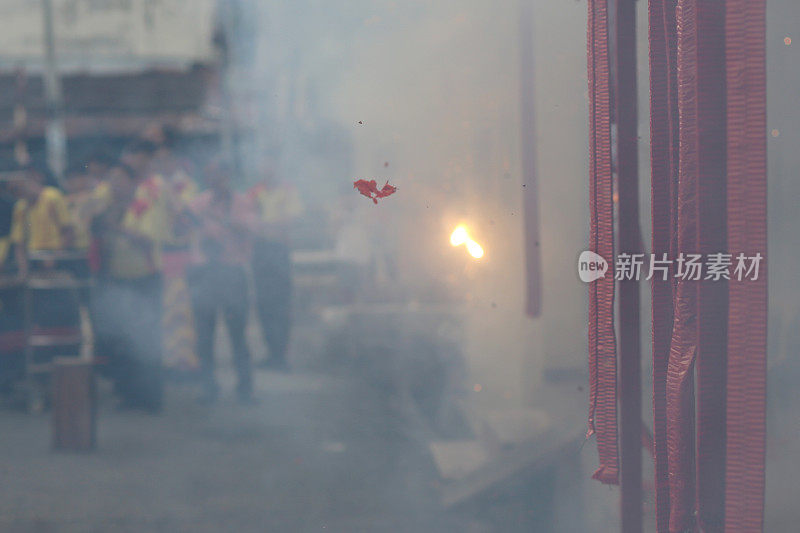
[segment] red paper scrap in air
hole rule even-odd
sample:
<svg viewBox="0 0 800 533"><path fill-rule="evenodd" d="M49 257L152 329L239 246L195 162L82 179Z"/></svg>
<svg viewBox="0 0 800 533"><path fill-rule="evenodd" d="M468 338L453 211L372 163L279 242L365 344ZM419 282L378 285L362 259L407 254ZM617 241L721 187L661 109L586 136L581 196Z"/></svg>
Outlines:
<svg viewBox="0 0 800 533"><path fill-rule="evenodd" d="M397 191L397 187L391 185L387 182L381 189L378 189L377 184L375 180L369 180L359 179L354 182L354 188L358 190L360 194L371 199L376 204L378 203L378 199L387 197L393 194Z"/></svg>

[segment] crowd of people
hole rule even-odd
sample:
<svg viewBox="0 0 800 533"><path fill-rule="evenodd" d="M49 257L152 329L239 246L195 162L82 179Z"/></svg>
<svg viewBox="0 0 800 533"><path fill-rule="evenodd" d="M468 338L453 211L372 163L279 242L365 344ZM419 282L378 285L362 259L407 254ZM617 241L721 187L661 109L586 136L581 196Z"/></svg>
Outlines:
<svg viewBox="0 0 800 533"><path fill-rule="evenodd" d="M291 270L287 233L290 221L301 213L299 198L290 187L278 184L267 174L246 191L235 187L232 168L220 158L210 158L199 172L175 151L176 131L162 126L150 129L124 147L116 158L100 153L69 167L60 183L56 183L45 168L30 166L22 170L24 178L3 183L2 197L7 213L0 222L0 259L5 278L57 275L89 280L87 291L60 287L32 293L31 324L23 325L21 290L4 289L0 295L0 331L3 361L14 360L24 349L23 331L51 334L80 331L82 318L91 325L94 359L100 372L112 380L121 408L158 412L162 408L166 368L197 376L201 384L200 402L213 403L220 396L214 362L214 335L221 316L229 334L238 381L236 392L239 402L253 402L252 360L245 333L253 293L259 322L269 355L264 364L278 370L287 370L291 292ZM56 355L78 355L80 344L70 347L36 348L36 357L44 361ZM14 365L0 365L4 384L14 380Z"/></svg>

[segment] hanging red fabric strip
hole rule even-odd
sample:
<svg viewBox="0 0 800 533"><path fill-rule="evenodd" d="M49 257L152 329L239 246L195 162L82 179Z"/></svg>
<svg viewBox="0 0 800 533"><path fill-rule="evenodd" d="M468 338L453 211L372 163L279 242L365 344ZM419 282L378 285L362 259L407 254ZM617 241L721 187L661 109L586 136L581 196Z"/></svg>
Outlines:
<svg viewBox="0 0 800 533"><path fill-rule="evenodd" d="M696 367L696 488L697 526L705 533L721 533L724 529L725 426L727 319L727 281L722 277L717 278L707 270L697 285L697 313L698 343ZM725 154L726 148L725 61L725 2L700 2L696 0L697 70L695 75L697 122L696 140L697 150L697 246L708 265L717 254L726 252L726 189Z"/></svg>
<svg viewBox="0 0 800 533"><path fill-rule="evenodd" d="M618 241L620 250L629 253L643 253L639 216L638 142L637 74L636 61L636 0L613 0L614 12L610 26L613 43L612 51L614 110L614 121L616 125L616 166L618 201ZM618 341L619 365L619 446L621 513L621 533L641 533L643 524L642 499L642 424L640 286L638 279L618 281L619 337Z"/></svg>
<svg viewBox="0 0 800 533"><path fill-rule="evenodd" d="M767 296L766 147L765 0L728 0L726 21L727 91L728 250L735 256L743 252L747 257L762 256L757 279L731 279L729 286L727 386L727 441L725 499L725 531L730 533L760 531L763 527L765 448L766 346Z"/></svg>
<svg viewBox="0 0 800 533"><path fill-rule="evenodd" d="M613 228L613 180L611 168L611 155L608 26L608 10L606 0L589 0L587 43L590 119L590 249L605 259L611 266L606 276L591 283L589 299L589 329L590 403L587 435L596 434L600 466L592 477L608 484L617 484L619 471L617 438L616 357L616 344L614 330L614 287L613 264L614 241Z"/></svg>
<svg viewBox="0 0 800 533"><path fill-rule="evenodd" d="M674 323L667 372L667 434L670 498L670 532L682 532L692 528L695 502L694 445L694 383L693 376L697 347L697 282L680 277L677 283L674 310ZM677 64L680 152L678 192L678 217L677 240L679 254L697 254L697 191L698 157L697 88L696 83L698 67L697 54L697 23L696 0L678 0L676 12L677 34Z"/></svg>
<svg viewBox="0 0 800 533"><path fill-rule="evenodd" d="M675 195L677 191L678 121L677 98L675 6L676 0L650 0L648 15L649 24L650 94L652 252L660 259L665 253L669 257L674 257L676 242L674 238L677 218L677 205ZM670 271L666 280L655 275L651 281L652 299L653 407L653 451L655 471L654 477L657 531L666 532L669 528L669 489L667 443L667 412L666 399L667 367L673 323L674 272Z"/></svg>

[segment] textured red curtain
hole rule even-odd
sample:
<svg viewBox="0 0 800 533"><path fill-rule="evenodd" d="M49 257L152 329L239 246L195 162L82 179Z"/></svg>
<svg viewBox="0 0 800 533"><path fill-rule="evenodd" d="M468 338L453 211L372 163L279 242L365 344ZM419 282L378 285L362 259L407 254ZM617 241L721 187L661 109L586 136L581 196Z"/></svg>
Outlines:
<svg viewBox="0 0 800 533"><path fill-rule="evenodd" d="M613 181L611 162L611 114L608 24L608 5L606 0L590 0L588 18L588 70L590 122L590 248L613 266L614 242ZM617 384L616 341L614 331L614 276L611 272L589 285L589 343L590 401L588 424L588 435L596 434L600 465L593 477L604 483L617 484L619 480L619 469L617 431Z"/></svg>
<svg viewBox="0 0 800 533"><path fill-rule="evenodd" d="M760 253L764 258L757 278L740 281L732 278L728 286L727 375L725 499L725 532L761 531L763 523L764 475L765 469L766 411L767 233L766 110L765 26L765 0L727 0L725 27L726 40L727 204L728 250L736 254L743 253L750 256Z"/></svg>
<svg viewBox="0 0 800 533"><path fill-rule="evenodd" d="M678 135L679 131L677 89L677 33L675 13L677 0L650 0L648 10L650 83L651 183L652 251L658 257L677 257L677 239ZM673 303L677 290L677 281L671 268L667 281L655 276L651 281L652 300L653 422L654 479L656 510L656 524L658 531L668 531L670 511L667 438L667 369L673 326Z"/></svg>
<svg viewBox="0 0 800 533"><path fill-rule="evenodd" d="M674 260L667 280L651 279L653 335L653 423L655 470L656 525L659 532L760 531L763 521L766 372L766 173L765 0L649 0L652 253ZM609 93L613 91L608 75L608 8L609 0L589 1L589 48L591 249L613 264L614 243L610 125ZM601 468L594 476L609 484L617 482L616 357L613 308L614 284L605 278L591 283L589 319L590 407L589 430L597 434ZM734 264L738 255L763 257L757 278L709 278L689 279L677 275L675 261L680 254L698 254L704 258L717 253L729 254Z"/></svg>

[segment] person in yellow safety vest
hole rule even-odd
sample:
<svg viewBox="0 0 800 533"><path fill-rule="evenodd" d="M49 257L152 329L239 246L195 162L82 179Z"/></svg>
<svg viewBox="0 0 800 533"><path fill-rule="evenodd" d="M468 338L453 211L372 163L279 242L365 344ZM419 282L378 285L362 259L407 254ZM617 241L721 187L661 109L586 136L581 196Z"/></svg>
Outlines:
<svg viewBox="0 0 800 533"><path fill-rule="evenodd" d="M16 248L19 265L23 272L27 269L27 252L44 250L61 250L71 246L74 241L74 228L65 197L59 189L45 185L45 172L40 169L30 169L26 180L13 183L11 188L15 193L18 199L14 207L10 239Z"/></svg>
<svg viewBox="0 0 800 533"><path fill-rule="evenodd" d="M73 247L78 250L88 251L91 239L89 227L91 220L100 207L96 197L97 183L87 172L85 164L80 163L69 167L65 173L65 198L72 221L74 232L74 238Z"/></svg>
<svg viewBox="0 0 800 533"><path fill-rule="evenodd" d="M302 212L303 208L297 190L287 185L277 183L270 171L265 171L265 180L250 189L247 194L253 204L260 221L259 230L255 239L252 260L252 267L256 300L256 307L263 337L269 351L269 358L264 361L263 367L286 372L289 368L287 357L291 326L292 274L289 240L289 230L292 223Z"/></svg>
<svg viewBox="0 0 800 533"><path fill-rule="evenodd" d="M100 267L92 306L96 329L96 352L110 359L110 372L115 382L115 389L121 400L120 407L158 412L163 405L162 330L163 297L162 292L161 249L166 233L167 214L163 179L150 171L150 163L155 147L151 142L139 140L123 149L122 164L111 169L109 176L110 200L106 208L92 223L92 231L100 251Z"/></svg>
<svg viewBox="0 0 800 533"><path fill-rule="evenodd" d="M11 248L10 235L14 206L16 200L9 191L7 185L3 184L0 190L0 270L8 270L11 256L9 252Z"/></svg>
<svg viewBox="0 0 800 533"><path fill-rule="evenodd" d="M0 288L0 390L6 387L19 377L24 367L22 358L25 341L21 300L22 290L12 282ZM0 182L0 274L6 280L13 280L15 268L10 237L15 200L8 188L8 182Z"/></svg>
<svg viewBox="0 0 800 533"><path fill-rule="evenodd" d="M90 275L89 260L89 254L91 243L91 237L90 226L92 218L102 209L103 204L96 196L97 183L94 177L88 173L85 162L70 165L65 173L64 187L66 192L65 199L72 222L74 236L72 248L81 255L64 265L78 280L87 281ZM82 304L87 304L89 300L89 287L81 287L80 294Z"/></svg>
<svg viewBox="0 0 800 533"><path fill-rule="evenodd" d="M202 366L201 377L203 389L202 403L213 403L218 399L219 389L214 372L214 336L218 314L224 318L230 338L233 358L238 376L236 392L239 401L246 404L254 402L250 352L246 341L245 332L249 308L248 288L246 268L251 256L253 234L258 222L252 211L252 204L245 195L232 189L232 167L220 161L212 161L205 170L207 190L198 195L192 203L192 208L199 222L193 256L193 265L188 272L197 329L197 350Z"/></svg>
<svg viewBox="0 0 800 533"><path fill-rule="evenodd" d="M58 251L70 248L74 241L74 229L66 201L60 189L45 185L48 171L44 168L33 167L27 170L26 180L14 182L11 188L18 198L14 208L10 238L14 246L17 265L21 276L26 279L29 273L47 276L64 265L52 258L44 260L30 261L32 254L37 252ZM31 298L31 319L30 330L37 334L60 335L79 337L80 327L79 307L73 289L54 288L44 291L33 291ZM80 341L73 345L36 349L34 355L36 362L45 363L54 355L79 355Z"/></svg>

